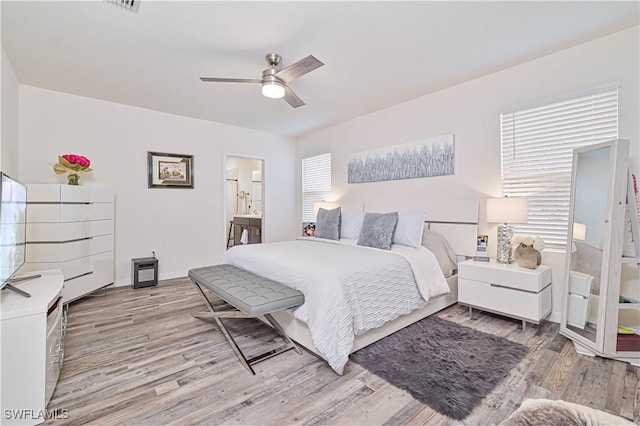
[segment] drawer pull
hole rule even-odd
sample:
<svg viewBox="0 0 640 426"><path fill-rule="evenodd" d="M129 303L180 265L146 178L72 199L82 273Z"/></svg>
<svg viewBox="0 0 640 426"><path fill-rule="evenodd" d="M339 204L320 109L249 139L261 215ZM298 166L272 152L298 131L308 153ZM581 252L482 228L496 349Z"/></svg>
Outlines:
<svg viewBox="0 0 640 426"><path fill-rule="evenodd" d="M501 288L509 290L527 293L533 294L537 294L540 292L537 292L529 290L520 289L492 283L490 283L490 286L493 287Z"/></svg>
<svg viewBox="0 0 640 426"><path fill-rule="evenodd" d="M68 305L64 305L63 308L62 315L63 313L61 324L61 329L63 337L66 333L68 324Z"/></svg>
<svg viewBox="0 0 640 426"><path fill-rule="evenodd" d="M56 348L56 353L51 355L52 360L50 364L54 364L58 363L60 365L62 365L64 358L64 346L62 343L58 343L58 344Z"/></svg>

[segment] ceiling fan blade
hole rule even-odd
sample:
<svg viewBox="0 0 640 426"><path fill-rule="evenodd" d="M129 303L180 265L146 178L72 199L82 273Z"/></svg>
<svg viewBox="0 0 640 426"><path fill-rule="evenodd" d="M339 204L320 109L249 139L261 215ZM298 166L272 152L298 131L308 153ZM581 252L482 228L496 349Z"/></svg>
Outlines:
<svg viewBox="0 0 640 426"><path fill-rule="evenodd" d="M199 78L204 82L222 82L243 83L260 83L263 81L260 79L249 79L227 78L218 78L204 77Z"/></svg>
<svg viewBox="0 0 640 426"><path fill-rule="evenodd" d="M288 103L294 108L297 108L301 106L304 106L305 104L289 87L285 85L285 93L283 99Z"/></svg>
<svg viewBox="0 0 640 426"><path fill-rule="evenodd" d="M286 82L289 82L324 65L324 64L313 56L310 55L297 62L281 70L274 75Z"/></svg>

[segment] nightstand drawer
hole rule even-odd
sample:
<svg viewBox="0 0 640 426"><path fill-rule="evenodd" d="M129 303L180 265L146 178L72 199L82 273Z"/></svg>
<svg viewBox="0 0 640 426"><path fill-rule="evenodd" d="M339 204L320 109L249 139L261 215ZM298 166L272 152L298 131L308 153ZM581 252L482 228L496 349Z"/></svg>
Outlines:
<svg viewBox="0 0 640 426"><path fill-rule="evenodd" d="M551 309L551 285L547 285L541 292L533 292L525 291L509 287L504 287L498 284L467 279L459 276L459 303L485 310L537 323L549 313Z"/></svg>
<svg viewBox="0 0 640 426"><path fill-rule="evenodd" d="M538 293L551 282L551 268L545 265L542 265L535 269L522 268L512 264L501 264L493 262L474 262L472 261L459 264L459 277L471 278L475 281L480 281L531 292Z"/></svg>

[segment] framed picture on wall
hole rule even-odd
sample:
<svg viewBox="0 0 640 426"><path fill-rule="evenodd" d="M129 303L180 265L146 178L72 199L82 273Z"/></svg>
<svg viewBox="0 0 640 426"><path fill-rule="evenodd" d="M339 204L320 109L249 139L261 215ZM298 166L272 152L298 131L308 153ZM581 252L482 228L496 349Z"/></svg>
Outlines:
<svg viewBox="0 0 640 426"><path fill-rule="evenodd" d="M193 155L173 154L169 153L147 152L148 168L148 188L194 188L193 173Z"/></svg>

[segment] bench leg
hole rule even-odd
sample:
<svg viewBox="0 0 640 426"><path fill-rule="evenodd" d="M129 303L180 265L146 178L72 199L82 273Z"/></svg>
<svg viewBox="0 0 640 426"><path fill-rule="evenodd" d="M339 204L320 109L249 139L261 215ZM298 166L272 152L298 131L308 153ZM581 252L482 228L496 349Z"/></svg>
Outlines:
<svg viewBox="0 0 640 426"><path fill-rule="evenodd" d="M258 362L265 360L293 348L298 354L302 355L301 351L292 340L289 339L282 328L270 314L265 314L264 317L281 336L285 342L283 346L266 352L251 358L247 359L238 345L226 328L220 318L254 318L240 311L216 311L213 305L197 282L193 281L195 286L206 303L209 312L195 313L191 315L196 318L205 319L213 318L243 366L250 372L255 375L252 365Z"/></svg>
<svg viewBox="0 0 640 426"><path fill-rule="evenodd" d="M226 339L229 343L242 365L254 375L255 373L239 347L220 319L218 314L215 310L212 303L211 303L198 283L194 282L196 288L198 289L201 296L204 300L210 312L209 313L193 314L191 315L195 317L206 318L213 318Z"/></svg>
<svg viewBox="0 0 640 426"><path fill-rule="evenodd" d="M298 354L302 355L302 352L292 340L288 338L284 331L277 321L273 317L271 314L265 314L264 316L267 320L277 332L281 335L284 340L286 344L291 346L291 349L294 349Z"/></svg>

